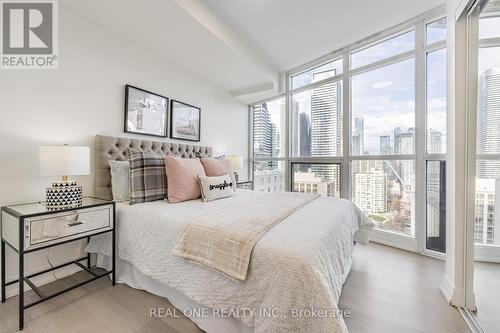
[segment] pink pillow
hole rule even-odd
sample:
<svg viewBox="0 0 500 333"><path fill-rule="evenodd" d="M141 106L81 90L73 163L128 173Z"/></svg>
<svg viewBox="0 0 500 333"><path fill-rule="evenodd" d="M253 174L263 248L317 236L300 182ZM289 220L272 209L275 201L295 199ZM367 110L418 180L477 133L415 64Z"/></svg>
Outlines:
<svg viewBox="0 0 500 333"><path fill-rule="evenodd" d="M170 203L176 203L199 198L201 195L197 176L200 175L204 176L206 175L202 164L198 158L194 159L188 159L170 156L165 156L165 163L167 178L167 198Z"/></svg>
<svg viewBox="0 0 500 333"><path fill-rule="evenodd" d="M230 174L229 175L233 184L233 190L236 191L236 181L232 167L231 161L227 160L221 160L213 158L201 158L201 162L204 168L206 176L211 177L222 176L226 174Z"/></svg>

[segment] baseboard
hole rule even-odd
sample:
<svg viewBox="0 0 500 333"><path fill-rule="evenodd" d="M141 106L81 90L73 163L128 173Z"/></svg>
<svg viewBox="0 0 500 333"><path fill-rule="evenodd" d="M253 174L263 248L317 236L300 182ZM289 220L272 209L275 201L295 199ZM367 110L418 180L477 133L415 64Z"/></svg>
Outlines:
<svg viewBox="0 0 500 333"><path fill-rule="evenodd" d="M440 287L440 291L449 304L454 306L458 308L463 308L467 310L473 312L477 310L475 299L475 295L474 291L466 291L460 288L456 288L453 283L446 274L443 276L443 280Z"/></svg>
<svg viewBox="0 0 500 333"><path fill-rule="evenodd" d="M475 292L473 291L467 291L466 294L466 303L465 305L467 310L469 311L476 312L477 310L477 308L475 296Z"/></svg>
<svg viewBox="0 0 500 333"><path fill-rule="evenodd" d="M398 235L398 234L380 231L375 229L371 232L370 237L370 242L378 243L384 245L390 246L399 249L407 251L416 253L417 252L415 239L402 235Z"/></svg>
<svg viewBox="0 0 500 333"><path fill-rule="evenodd" d="M440 287L440 290L442 294L448 303L452 305L456 305L455 302L455 288L453 283L446 274L443 276L443 280Z"/></svg>

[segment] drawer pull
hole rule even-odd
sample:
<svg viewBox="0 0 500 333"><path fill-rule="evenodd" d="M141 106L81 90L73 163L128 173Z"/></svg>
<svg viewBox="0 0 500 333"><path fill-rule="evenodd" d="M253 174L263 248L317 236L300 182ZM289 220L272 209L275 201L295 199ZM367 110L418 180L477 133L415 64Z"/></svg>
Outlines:
<svg viewBox="0 0 500 333"><path fill-rule="evenodd" d="M72 227L84 224L86 222L80 221L77 222L69 223L66 224L66 227Z"/></svg>

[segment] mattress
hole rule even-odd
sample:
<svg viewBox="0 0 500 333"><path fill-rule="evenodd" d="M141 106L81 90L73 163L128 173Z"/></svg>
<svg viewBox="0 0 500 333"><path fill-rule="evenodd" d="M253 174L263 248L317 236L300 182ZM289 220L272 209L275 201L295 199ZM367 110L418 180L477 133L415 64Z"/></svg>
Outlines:
<svg viewBox="0 0 500 333"><path fill-rule="evenodd" d="M228 310L233 320L254 332L348 332L337 306L343 284L350 270L354 239L361 240L373 227L371 221L348 200L325 197L321 197L292 214L269 231L257 242L252 254L247 281L242 282L189 260L173 256L169 254L177 242L183 227L203 214L212 214L228 205L228 200L246 201L250 195L262 195L252 191L238 191L234 197L206 203L196 200L175 204L160 201L136 205L117 204L117 253L120 260L128 263L143 276L182 295L194 303L210 310L221 309ZM110 242L103 236L93 237L86 251L110 256ZM312 318L301 314L311 310L330 311L323 318ZM215 328L207 327L206 332L221 332Z"/></svg>

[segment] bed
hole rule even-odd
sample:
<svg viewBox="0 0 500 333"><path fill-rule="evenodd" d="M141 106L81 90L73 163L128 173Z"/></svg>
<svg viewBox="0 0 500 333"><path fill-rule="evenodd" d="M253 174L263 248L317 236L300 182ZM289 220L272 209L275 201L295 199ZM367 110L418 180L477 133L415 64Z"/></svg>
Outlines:
<svg viewBox="0 0 500 333"><path fill-rule="evenodd" d="M214 214L227 206L228 202L241 203L265 194L247 190L238 190L233 197L204 203L200 199L174 204L158 201L134 205L123 203L117 204L117 282L167 298L173 305L207 332L348 332L341 314L337 306L342 287L350 271L355 241L366 244L373 224L360 210L347 200L324 197L317 198L287 217L262 236L253 249L246 281L241 281L188 259L170 255L184 228L201 215ZM96 136L96 195L111 199L111 182L107 164L109 160L126 160L127 146L138 149L179 153L182 157L211 156L211 148L205 147L110 137ZM98 254L98 265L105 267L109 264L110 249L107 240L96 237L87 247L86 251Z"/></svg>

